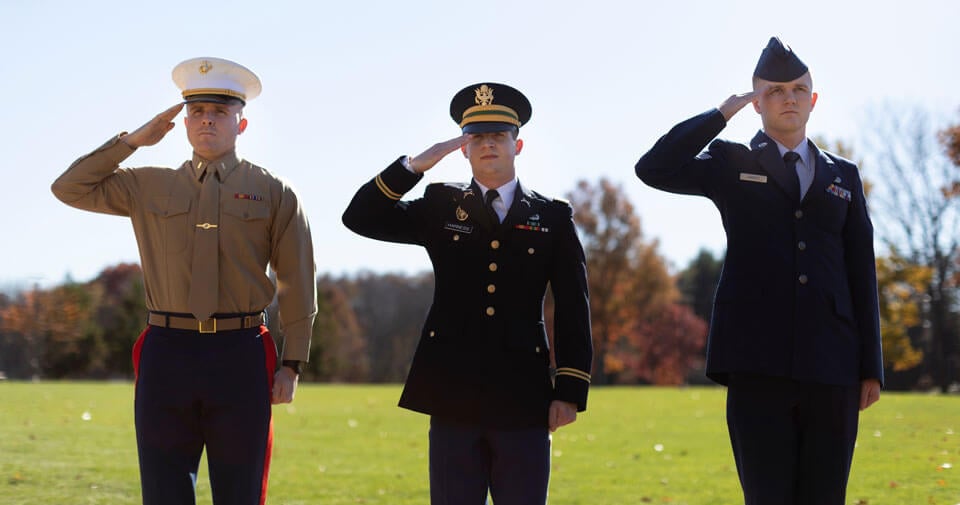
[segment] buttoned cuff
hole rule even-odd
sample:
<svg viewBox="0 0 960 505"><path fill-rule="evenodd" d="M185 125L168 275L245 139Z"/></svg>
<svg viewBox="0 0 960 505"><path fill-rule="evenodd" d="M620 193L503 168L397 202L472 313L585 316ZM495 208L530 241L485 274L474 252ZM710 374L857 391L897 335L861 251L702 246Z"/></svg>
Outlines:
<svg viewBox="0 0 960 505"><path fill-rule="evenodd" d="M308 362L309 358L310 349L314 316L312 316L289 325L284 325L283 330L284 337L283 348L281 354L281 360L294 360Z"/></svg>
<svg viewBox="0 0 960 505"><path fill-rule="evenodd" d="M423 174L419 174L415 173L404 164L408 157L403 155L395 161L375 177L375 183L377 187L383 195L392 200L400 200L405 193L409 191L423 178Z"/></svg>
<svg viewBox="0 0 960 505"><path fill-rule="evenodd" d="M587 398L590 382L590 375L583 371L574 369L561 367L557 369L555 380L554 399L576 404L578 412L586 410Z"/></svg>
<svg viewBox="0 0 960 505"><path fill-rule="evenodd" d="M118 165L134 153L136 149L130 146L125 142L121 140L121 137L127 134L127 132L121 132L121 133L112 138L106 143L94 152L103 151L106 156L113 162Z"/></svg>

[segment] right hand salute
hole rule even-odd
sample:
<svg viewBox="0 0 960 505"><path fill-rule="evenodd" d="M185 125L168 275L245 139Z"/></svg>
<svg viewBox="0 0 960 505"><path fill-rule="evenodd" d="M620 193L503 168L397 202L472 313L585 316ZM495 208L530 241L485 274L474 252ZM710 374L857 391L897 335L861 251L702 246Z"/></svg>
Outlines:
<svg viewBox="0 0 960 505"><path fill-rule="evenodd" d="M435 144L417 156L409 159L410 168L416 173L423 173L431 168L447 155L463 146L470 137L470 134L464 134L453 139Z"/></svg>
<svg viewBox="0 0 960 505"><path fill-rule="evenodd" d="M153 145L159 142L175 125L173 121L177 115L184 107L184 103L178 103L157 115L145 124L133 132L123 136L121 140L131 147L136 148Z"/></svg>
<svg viewBox="0 0 960 505"><path fill-rule="evenodd" d="M767 86L749 92L732 95L725 100L718 108L727 122L745 106L762 95L766 90Z"/></svg>

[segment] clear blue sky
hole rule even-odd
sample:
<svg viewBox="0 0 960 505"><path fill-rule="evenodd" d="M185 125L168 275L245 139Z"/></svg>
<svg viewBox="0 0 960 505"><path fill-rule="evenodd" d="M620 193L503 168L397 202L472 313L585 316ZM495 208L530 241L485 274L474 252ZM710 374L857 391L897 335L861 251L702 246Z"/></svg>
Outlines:
<svg viewBox="0 0 960 505"><path fill-rule="evenodd" d="M91 278L106 266L139 259L128 219L77 211L56 201L48 185L74 160L122 130L132 130L180 99L169 73L177 62L200 55L234 59L255 71L263 82L263 94L246 107L251 126L238 140L238 154L289 179L302 195L313 230L318 271L339 274L362 270L416 272L430 268L426 255L420 248L381 243L355 236L343 227L339 218L354 190L401 154L414 154L459 132L447 115L450 96L464 85L486 80L510 83L532 99L533 118L521 133L526 148L517 159L519 179L540 192L562 197L581 179L609 178L623 185L636 206L647 238L659 239L661 252L680 269L703 247L719 253L725 244L718 215L708 200L664 194L645 187L633 176L634 161L674 123L719 104L727 95L748 90L756 59L771 35L780 35L811 68L820 97L807 133L858 144L869 110L890 100L920 103L949 117L960 118L960 29L960 2L923 0L858 2L810 0L804 2L642 1L311 1L153 2L8 0L0 3L4 112L0 126L6 179L0 222L7 243L0 251L0 289ZM180 123L159 145L137 151L124 166L177 166L191 154ZM469 179L469 164L456 152L428 173L427 181ZM746 141L760 126L759 118L749 107L735 117L722 136ZM421 196L425 182L407 197Z"/></svg>

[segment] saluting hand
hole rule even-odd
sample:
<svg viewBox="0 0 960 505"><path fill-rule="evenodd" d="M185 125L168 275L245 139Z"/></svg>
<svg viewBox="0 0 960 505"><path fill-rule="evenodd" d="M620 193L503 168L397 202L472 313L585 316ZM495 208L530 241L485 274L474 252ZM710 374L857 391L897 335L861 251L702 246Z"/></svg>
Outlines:
<svg viewBox="0 0 960 505"><path fill-rule="evenodd" d="M179 103L157 115L145 124L133 132L123 136L121 140L131 147L136 148L153 145L159 142L175 125L173 121L177 115L184 107L184 103Z"/></svg>
<svg viewBox="0 0 960 505"><path fill-rule="evenodd" d="M738 112L749 103L761 96L769 85L756 90L749 92L732 95L725 100L718 108L727 122Z"/></svg>
<svg viewBox="0 0 960 505"><path fill-rule="evenodd" d="M422 173L428 170L434 166L447 155L463 146L469 138L471 134L465 134L456 138L435 144L417 156L409 159L410 168L417 173Z"/></svg>
<svg viewBox="0 0 960 505"><path fill-rule="evenodd" d="M271 402L272 404L289 403L293 401L299 377L295 371L285 366L281 366L275 373Z"/></svg>

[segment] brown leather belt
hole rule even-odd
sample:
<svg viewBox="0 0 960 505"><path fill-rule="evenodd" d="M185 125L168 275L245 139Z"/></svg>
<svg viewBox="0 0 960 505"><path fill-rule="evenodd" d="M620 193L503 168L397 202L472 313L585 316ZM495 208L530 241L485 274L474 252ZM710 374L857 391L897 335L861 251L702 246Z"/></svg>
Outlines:
<svg viewBox="0 0 960 505"><path fill-rule="evenodd" d="M198 320L190 314L155 312L150 312L147 321L149 325L177 329L197 331L201 333L213 333L261 326L265 320L263 312L246 314L237 314L219 315L203 321Z"/></svg>

